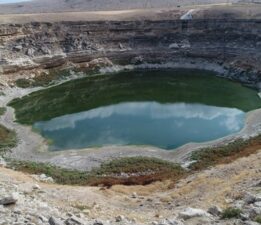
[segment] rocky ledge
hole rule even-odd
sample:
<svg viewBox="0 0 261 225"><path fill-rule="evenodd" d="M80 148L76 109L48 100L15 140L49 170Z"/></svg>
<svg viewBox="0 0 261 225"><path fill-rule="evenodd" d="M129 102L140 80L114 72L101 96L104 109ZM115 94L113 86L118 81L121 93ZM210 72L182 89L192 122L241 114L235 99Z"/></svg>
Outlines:
<svg viewBox="0 0 261 225"><path fill-rule="evenodd" d="M177 19L173 20L116 21L55 22L51 23L37 22L25 24L8 24L0 25L0 75L2 75L2 83L19 78L31 78L49 70L53 68L89 68L99 64L103 66L138 64L149 65L173 64L177 67L185 67L215 70L224 76L258 87L261 80L261 67L259 62L261 54L261 20L219 19L206 19L184 20Z"/></svg>

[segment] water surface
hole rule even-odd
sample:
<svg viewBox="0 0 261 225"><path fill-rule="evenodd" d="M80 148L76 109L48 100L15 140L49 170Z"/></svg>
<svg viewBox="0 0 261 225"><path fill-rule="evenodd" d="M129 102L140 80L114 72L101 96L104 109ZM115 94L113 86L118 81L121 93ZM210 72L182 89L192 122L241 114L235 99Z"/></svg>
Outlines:
<svg viewBox="0 0 261 225"><path fill-rule="evenodd" d="M97 108L84 112L67 115L55 118L49 121L35 123L34 127L41 131L42 135L47 138L53 140L51 147L54 150L67 149L79 149L87 147L93 147L109 145L151 145L166 149L172 149L190 142L200 142L212 140L225 136L238 131L243 127L244 123L245 113L238 109L210 106L199 104L187 104L183 103L167 104L162 104L155 102L129 102Z"/></svg>

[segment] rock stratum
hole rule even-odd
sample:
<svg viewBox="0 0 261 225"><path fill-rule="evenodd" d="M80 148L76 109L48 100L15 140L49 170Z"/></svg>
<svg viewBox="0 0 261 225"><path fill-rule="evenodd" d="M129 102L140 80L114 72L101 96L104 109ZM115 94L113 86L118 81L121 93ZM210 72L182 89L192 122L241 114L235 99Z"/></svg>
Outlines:
<svg viewBox="0 0 261 225"><path fill-rule="evenodd" d="M0 74L7 80L14 77L13 74L19 73L19 77L27 77L38 75L46 70L65 67L88 68L98 64L103 66L124 65L155 66L196 68L213 70L228 77L256 87L261 80L261 66L259 62L261 54L261 20L257 19L199 19L186 20L177 19L109 21L48 22L34 22L23 24L0 24Z"/></svg>

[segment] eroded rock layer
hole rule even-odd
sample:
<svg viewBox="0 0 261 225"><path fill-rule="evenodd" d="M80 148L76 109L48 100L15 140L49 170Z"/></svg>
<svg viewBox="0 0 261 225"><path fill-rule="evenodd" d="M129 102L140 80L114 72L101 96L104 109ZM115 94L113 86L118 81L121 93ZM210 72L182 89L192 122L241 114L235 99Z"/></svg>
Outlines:
<svg viewBox="0 0 261 225"><path fill-rule="evenodd" d="M89 67L94 64L102 63L106 65L117 64L125 65L130 64L142 64L151 63L155 64L174 63L176 67L182 67L189 64L190 67L211 69L237 80L257 86L261 78L261 67L260 63L261 49L261 20L202 20L172 20L150 21L120 21L78 22L37 23L0 25L0 74L9 75L17 72L21 75L33 73L52 68L71 65L78 67Z"/></svg>

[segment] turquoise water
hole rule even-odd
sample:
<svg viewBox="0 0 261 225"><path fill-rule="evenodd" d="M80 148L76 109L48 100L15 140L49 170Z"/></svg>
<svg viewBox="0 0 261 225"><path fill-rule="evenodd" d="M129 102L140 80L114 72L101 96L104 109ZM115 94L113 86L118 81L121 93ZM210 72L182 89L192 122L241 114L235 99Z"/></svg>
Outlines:
<svg viewBox="0 0 261 225"><path fill-rule="evenodd" d="M150 145L159 147L165 149L173 149L189 142L202 142L217 139L241 130L244 125L245 113L239 109L222 107L210 106L202 104L178 103L161 104L153 101L143 102L126 102L97 108L78 113L57 117L47 121L37 122L33 126L46 138L52 140L51 149L54 150L79 149L89 147L96 147L110 145Z"/></svg>

